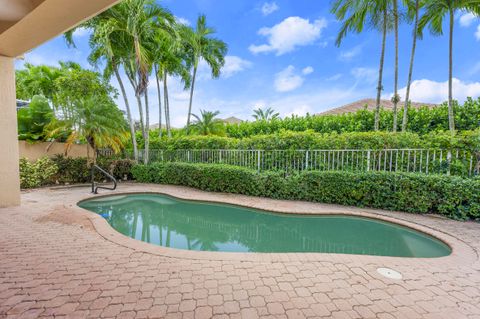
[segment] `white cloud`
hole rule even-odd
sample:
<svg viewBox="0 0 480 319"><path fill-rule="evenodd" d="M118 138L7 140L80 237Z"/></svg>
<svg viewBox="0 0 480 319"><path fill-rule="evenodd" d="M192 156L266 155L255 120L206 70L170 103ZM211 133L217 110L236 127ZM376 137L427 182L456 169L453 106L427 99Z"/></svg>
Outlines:
<svg viewBox="0 0 480 319"><path fill-rule="evenodd" d="M301 104L293 107L293 109L289 112L285 113L285 116L290 117L293 115L301 116L305 116L308 113L312 114L313 113L312 108L310 105L306 104Z"/></svg>
<svg viewBox="0 0 480 319"><path fill-rule="evenodd" d="M442 82L438 82L426 79L414 80L411 85L410 100L419 102L432 103L442 103L448 99L448 81ZM455 78L453 80L453 97L461 102L465 101L467 97L471 97L476 98L480 96L480 82L468 83ZM406 88L401 88L399 93L403 101L406 93Z"/></svg>
<svg viewBox="0 0 480 319"><path fill-rule="evenodd" d="M480 24L477 28L477 29L475 33L475 38L480 41Z"/></svg>
<svg viewBox="0 0 480 319"><path fill-rule="evenodd" d="M351 69L351 73L357 81L358 82L362 81L368 84L368 83L372 83L376 81L378 76L377 72L379 72L377 70L373 68L363 67L359 67Z"/></svg>
<svg viewBox="0 0 480 319"><path fill-rule="evenodd" d="M339 79L344 75L340 73L338 73L334 75L327 78L326 80L329 81L335 81Z"/></svg>
<svg viewBox="0 0 480 319"><path fill-rule="evenodd" d="M176 15L175 19L177 23L189 26L191 25L191 23L188 19L181 17L177 17Z"/></svg>
<svg viewBox="0 0 480 319"><path fill-rule="evenodd" d="M308 66L303 69L302 70L302 74L306 75L310 74L314 72L314 68L312 66Z"/></svg>
<svg viewBox="0 0 480 319"><path fill-rule="evenodd" d="M342 61L349 61L360 54L362 50L362 46L360 45L358 45L347 51L342 51L339 56L339 59Z"/></svg>
<svg viewBox="0 0 480 319"><path fill-rule="evenodd" d="M262 5L261 10L263 15L265 16L269 15L274 12L278 10L279 8L275 1L270 3L268 2L266 2Z"/></svg>
<svg viewBox="0 0 480 319"><path fill-rule="evenodd" d="M267 44L256 45L252 45L248 48L253 54L262 53L275 52L278 56L292 51L296 49L296 47L310 45L320 38L322 30L327 26L327 21L323 18L315 20L312 24L308 19L304 19L299 17L289 17L278 24L270 28L266 27L260 29L258 33L263 36L267 37Z"/></svg>
<svg viewBox="0 0 480 319"><path fill-rule="evenodd" d="M462 15L459 20L461 26L464 27L469 27L474 21L476 17L475 16L473 13L466 13Z"/></svg>
<svg viewBox="0 0 480 319"><path fill-rule="evenodd" d="M224 78L228 78L234 75L235 74L240 72L251 67L252 63L237 56L226 56L225 59L225 64L221 71Z"/></svg>
<svg viewBox="0 0 480 319"><path fill-rule="evenodd" d="M294 90L303 85L304 79L302 76L295 74L295 68L291 65L286 68L275 75L275 79L274 83L276 91L281 92L286 92Z"/></svg>
<svg viewBox="0 0 480 319"><path fill-rule="evenodd" d="M83 37L89 34L90 34L90 30L86 28L82 27L76 28L73 34L74 37Z"/></svg>
<svg viewBox="0 0 480 319"><path fill-rule="evenodd" d="M276 74L275 75L274 85L277 92L287 92L292 91L302 86L305 79L302 75L307 75L313 73L313 69L310 65L301 70L301 74L296 72L295 66L289 65L288 67L281 71Z"/></svg>

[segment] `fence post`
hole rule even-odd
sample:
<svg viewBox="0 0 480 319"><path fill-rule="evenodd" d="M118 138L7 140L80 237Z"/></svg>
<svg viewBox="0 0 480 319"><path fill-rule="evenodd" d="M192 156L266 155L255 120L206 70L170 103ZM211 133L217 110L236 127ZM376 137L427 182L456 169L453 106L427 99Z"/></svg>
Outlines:
<svg viewBox="0 0 480 319"><path fill-rule="evenodd" d="M305 157L305 170L308 170L309 152L309 150L306 150Z"/></svg>
<svg viewBox="0 0 480 319"><path fill-rule="evenodd" d="M370 169L370 162L371 154L371 150L367 150L367 171L371 170Z"/></svg>
<svg viewBox="0 0 480 319"><path fill-rule="evenodd" d="M260 172L260 170L261 164L260 166L261 155L260 150L257 150L257 172Z"/></svg>

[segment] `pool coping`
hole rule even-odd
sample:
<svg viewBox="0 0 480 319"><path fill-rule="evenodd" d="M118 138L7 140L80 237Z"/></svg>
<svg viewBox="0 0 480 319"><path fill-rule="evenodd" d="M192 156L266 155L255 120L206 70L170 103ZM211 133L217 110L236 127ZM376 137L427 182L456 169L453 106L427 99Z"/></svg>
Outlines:
<svg viewBox="0 0 480 319"><path fill-rule="evenodd" d="M302 201L290 201L234 194L207 192L191 188L170 185L140 184L128 184L129 188L138 188L138 190L131 190L111 192L99 195L89 195L81 197L72 205L64 206L77 213L88 217L97 233L108 241L140 252L173 258L224 261L233 261L231 260L250 262L326 261L347 262L359 261L370 262L393 262L408 265L415 263L435 265L439 263L468 264L475 262L478 258L477 254L473 248L458 238L444 231L439 230L407 220L403 218L386 216L381 210L322 204ZM452 251L448 256L429 258L405 257L328 253L263 253L251 252L245 253L233 252L192 251L160 246L131 238L118 232L101 216L77 205L82 201L94 198L127 195L130 194L162 194L182 200L198 201L216 204L227 204L277 213L287 214L316 215L347 215L374 219L395 224L413 229L429 235L448 245ZM295 210L290 210L279 208L282 204L295 205ZM309 206L316 211L309 211L301 206Z"/></svg>

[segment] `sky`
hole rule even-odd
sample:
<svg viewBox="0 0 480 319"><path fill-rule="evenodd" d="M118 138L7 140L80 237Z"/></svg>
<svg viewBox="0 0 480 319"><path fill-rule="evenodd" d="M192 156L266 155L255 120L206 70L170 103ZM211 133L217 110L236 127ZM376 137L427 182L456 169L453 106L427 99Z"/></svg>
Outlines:
<svg viewBox="0 0 480 319"><path fill-rule="evenodd" d="M282 116L314 114L364 98L375 98L381 42L381 34L375 30L367 30L361 34L349 34L338 48L334 44L340 25L329 11L330 1L293 0L258 1L249 0L164 0L157 2L171 11L181 23L194 25L199 14L206 14L208 25L216 29L216 37L228 43L228 52L221 77L213 80L206 63L200 63L193 104L193 113L198 114L200 110L220 111L220 118L234 116L243 120L252 120L253 110L259 107L272 107ZM424 38L418 42L413 77L411 100L416 102L441 103L447 99L448 62L448 35L433 37L427 31ZM455 18L454 45L454 97L462 102L469 96L475 98L480 97L480 19L464 12L458 12ZM77 48L68 48L62 35L25 54L24 59L16 61L16 67L21 69L24 63L55 65L60 61L76 61L86 68L95 69L86 61L90 50L88 44L89 30L80 29L73 35ZM177 79L173 78L168 80L172 127L182 127L186 124L189 92L185 91ZM399 30L399 92L403 100L407 79L410 56L412 26L404 23ZM383 98L392 97L394 74L394 44L393 33L387 36ZM158 123L158 106L155 81L152 77L149 87L149 99L151 103L150 123ZM139 118L132 89L128 93L134 118ZM124 110L123 100L120 95L116 102ZM118 88L118 83L112 78L111 84Z"/></svg>

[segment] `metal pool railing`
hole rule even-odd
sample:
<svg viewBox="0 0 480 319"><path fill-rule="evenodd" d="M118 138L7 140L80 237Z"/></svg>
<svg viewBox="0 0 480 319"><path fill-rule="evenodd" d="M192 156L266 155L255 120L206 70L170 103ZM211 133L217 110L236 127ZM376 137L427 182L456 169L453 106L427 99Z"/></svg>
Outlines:
<svg viewBox="0 0 480 319"><path fill-rule="evenodd" d="M314 170L325 171L331 170L352 171L373 171L434 173L470 176L478 174L478 161L475 155L466 151L438 149L387 149L377 150L369 149L365 150L359 149L311 150L235 150L231 149L167 150L154 149L149 151L149 162L175 162L229 164L264 171L269 170L296 171ZM139 159L143 160L145 150L139 150ZM133 154L125 153L126 158L133 158Z"/></svg>

